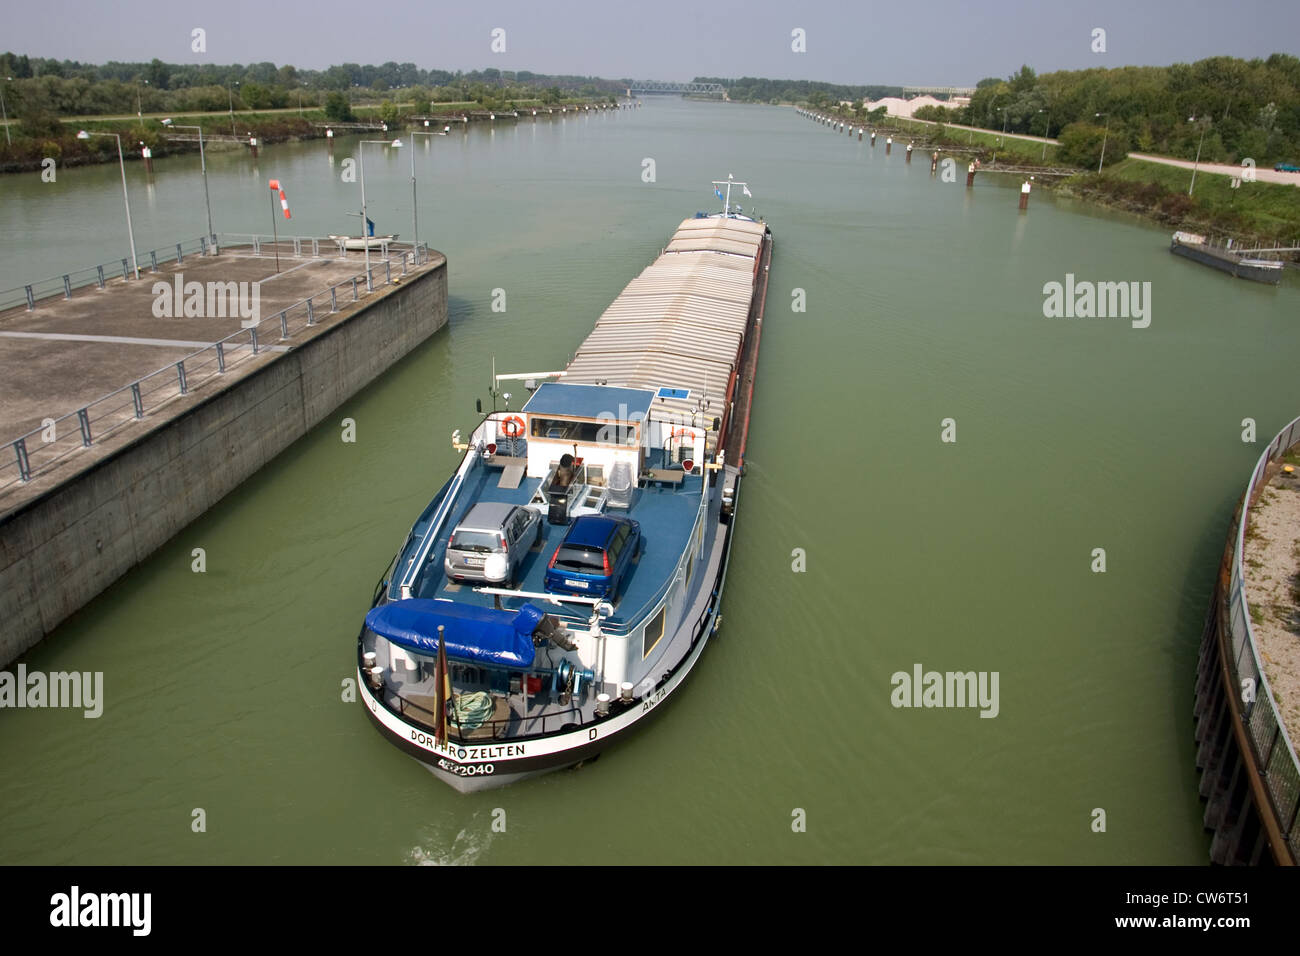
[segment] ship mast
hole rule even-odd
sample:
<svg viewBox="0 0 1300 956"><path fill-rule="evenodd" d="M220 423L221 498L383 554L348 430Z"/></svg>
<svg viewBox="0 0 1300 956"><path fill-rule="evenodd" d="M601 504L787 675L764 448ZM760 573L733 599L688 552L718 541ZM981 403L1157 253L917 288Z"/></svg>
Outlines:
<svg viewBox="0 0 1300 956"><path fill-rule="evenodd" d="M713 181L712 183L715 187L715 192L717 192L717 187L724 186L726 187L723 216L725 218L738 218L738 214L732 213L730 201L730 193L733 185L747 188L747 183L738 181L734 181L732 174L729 173L727 181Z"/></svg>

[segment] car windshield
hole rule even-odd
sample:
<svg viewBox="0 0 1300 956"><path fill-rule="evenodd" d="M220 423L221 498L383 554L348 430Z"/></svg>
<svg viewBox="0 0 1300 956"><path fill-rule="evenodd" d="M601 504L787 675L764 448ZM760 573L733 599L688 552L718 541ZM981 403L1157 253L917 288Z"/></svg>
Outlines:
<svg viewBox="0 0 1300 956"><path fill-rule="evenodd" d="M501 550L499 534L493 532L471 531L457 529L453 535L450 547L457 550L475 552L492 552Z"/></svg>
<svg viewBox="0 0 1300 956"><path fill-rule="evenodd" d="M584 572L598 572L603 573L605 565L603 552L598 549L591 549L571 547L562 547L556 556L555 567L562 567Z"/></svg>

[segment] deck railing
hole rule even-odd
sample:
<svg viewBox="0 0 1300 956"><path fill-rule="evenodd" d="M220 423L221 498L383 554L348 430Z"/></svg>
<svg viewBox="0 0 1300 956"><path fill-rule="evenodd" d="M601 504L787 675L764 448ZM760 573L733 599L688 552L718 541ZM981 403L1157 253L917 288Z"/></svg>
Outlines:
<svg viewBox="0 0 1300 956"><path fill-rule="evenodd" d="M1231 642L1231 657L1228 662L1235 691L1243 697L1242 714L1246 732L1281 830L1294 857L1300 858L1300 761L1286 728L1278 713L1277 703L1260 660L1260 651L1254 636L1245 590L1243 567L1245 536L1250 520L1251 503L1266 482L1268 466L1300 441L1300 417L1280 431L1260 456L1247 488L1235 533L1228 598L1228 620ZM1254 694L1244 692L1247 687L1254 687Z"/></svg>
<svg viewBox="0 0 1300 956"><path fill-rule="evenodd" d="M449 740L473 746L491 741L507 739L504 735L512 723L532 727L531 731L507 738L512 741L524 740L542 736L563 728L565 724L584 725L585 719L581 709L574 705L563 711L549 712L531 717L522 717L515 715L505 718L487 720L468 733L478 733L486 728L490 731L491 737L470 738L456 735L459 726L450 714L446 718ZM402 717L412 717L432 730L436 716L435 712L404 697L393 688L386 684L381 698L388 707Z"/></svg>
<svg viewBox="0 0 1300 956"><path fill-rule="evenodd" d="M336 312L367 295L365 269L296 303L263 317L255 327L244 328L57 418L44 420L42 426L0 445L0 489L31 480L78 450L89 447L132 422L139 421L168 402L252 360L262 352L283 350L283 343L319 322L319 317ZM387 257L372 252L370 274L373 289L385 286L428 261L427 244L389 243ZM312 248L336 249L335 242L281 238L280 244L292 241L304 256L309 243L320 243ZM224 236L225 240L243 241L260 250L271 236Z"/></svg>

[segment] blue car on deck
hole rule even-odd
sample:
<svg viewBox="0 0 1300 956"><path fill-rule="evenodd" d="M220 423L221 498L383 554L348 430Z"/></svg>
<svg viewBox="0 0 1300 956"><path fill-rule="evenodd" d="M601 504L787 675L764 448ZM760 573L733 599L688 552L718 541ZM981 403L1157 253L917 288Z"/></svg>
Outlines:
<svg viewBox="0 0 1300 956"><path fill-rule="evenodd" d="M545 576L545 590L616 600L621 585L643 544L639 522L628 518L603 515L584 515L575 519L548 564Z"/></svg>

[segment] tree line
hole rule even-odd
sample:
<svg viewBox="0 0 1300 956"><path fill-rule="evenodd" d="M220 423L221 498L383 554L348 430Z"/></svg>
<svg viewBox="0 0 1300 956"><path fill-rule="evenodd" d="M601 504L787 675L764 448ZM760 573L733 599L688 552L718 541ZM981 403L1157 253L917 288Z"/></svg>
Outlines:
<svg viewBox="0 0 1300 956"><path fill-rule="evenodd" d="M712 77L695 77L695 83L718 83L726 88L730 100L776 104L785 103L805 103L812 107L820 108L846 101L856 101L902 95L902 87L879 85L844 85L804 80L787 80L746 77L735 79Z"/></svg>
<svg viewBox="0 0 1300 956"><path fill-rule="evenodd" d="M531 99L555 104L566 98L604 99L621 92L626 83L593 77L489 69L464 72L419 68L413 63L369 65L346 63L317 71L266 62L251 64L167 64L156 58L147 63L108 62L100 65L6 53L0 54L0 87L9 117L17 117L28 136L49 135L58 116L173 112L182 113L324 107L332 93L336 112L341 97L347 113L354 103L400 98L424 113L439 102L478 102L486 108L505 108L511 101Z"/></svg>
<svg viewBox="0 0 1300 956"><path fill-rule="evenodd" d="M1039 75L1027 65L1004 80L989 77L980 81L968 106L956 108L922 108L917 117L1030 135L1060 137L1062 160L1085 168L1097 166L1104 139L1107 165L1133 151L1193 159L1199 148L1202 161L1236 163L1249 158L1260 166L1300 159L1300 57L1278 53L1263 59L1246 60L1223 56L1162 67L1128 67L1055 72Z"/></svg>

